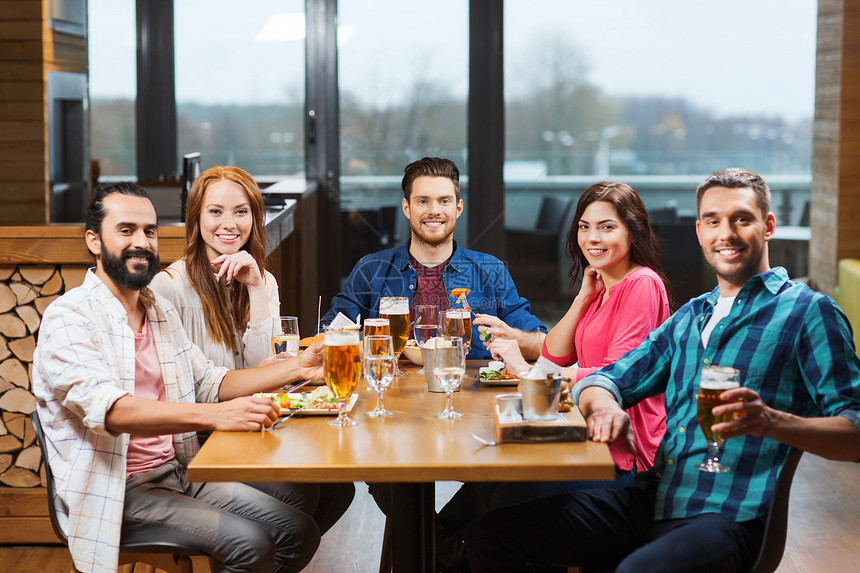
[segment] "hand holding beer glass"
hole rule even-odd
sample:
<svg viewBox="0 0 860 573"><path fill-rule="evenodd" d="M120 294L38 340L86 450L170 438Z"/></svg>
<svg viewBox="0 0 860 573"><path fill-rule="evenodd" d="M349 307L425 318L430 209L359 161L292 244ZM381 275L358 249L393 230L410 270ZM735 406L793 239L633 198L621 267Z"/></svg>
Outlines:
<svg viewBox="0 0 860 573"><path fill-rule="evenodd" d="M395 375L396 365L396 359L394 355L392 337L388 335L372 335L364 337L364 355L363 368L365 377L372 388L377 394L377 403L375 409L365 414L371 418L392 416L394 413L385 409L383 403L383 394L390 384Z"/></svg>
<svg viewBox="0 0 860 573"><path fill-rule="evenodd" d="M300 336L298 324L298 318L295 316L283 316L274 321L274 331L272 335L272 343L273 353L276 355L287 352L290 357L298 355L300 343Z"/></svg>
<svg viewBox="0 0 860 573"><path fill-rule="evenodd" d="M720 398L721 392L740 386L740 371L734 368L717 366L705 366L702 370L697 397L697 415L700 427L708 443L708 453L705 461L695 466L702 471L715 473L728 472L732 469L721 464L719 460L724 439L719 435L713 432L710 428L716 424L731 421L737 417L737 412L716 416L711 412L714 407L725 403Z"/></svg>
<svg viewBox="0 0 860 573"><path fill-rule="evenodd" d="M359 339L359 334L357 330L331 330L326 328L324 335L325 349L324 353L325 375L326 384L338 402L338 414L337 418L328 422L329 425L340 427L352 426L359 423L349 417L346 407L361 375L361 359Z"/></svg>
<svg viewBox="0 0 860 573"><path fill-rule="evenodd" d="M388 319L390 326L390 334L393 340L395 357L399 360L401 354L409 337L409 299L406 297L381 297L379 301L379 318ZM403 374L398 368L397 374Z"/></svg>
<svg viewBox="0 0 860 573"><path fill-rule="evenodd" d="M462 413L453 410L453 392L460 386L462 377L465 373L465 359L466 353L463 343L462 338L445 336L437 339L434 354L433 364L431 365L433 374L438 384L446 391L446 408L435 415L442 419L454 419L462 417Z"/></svg>

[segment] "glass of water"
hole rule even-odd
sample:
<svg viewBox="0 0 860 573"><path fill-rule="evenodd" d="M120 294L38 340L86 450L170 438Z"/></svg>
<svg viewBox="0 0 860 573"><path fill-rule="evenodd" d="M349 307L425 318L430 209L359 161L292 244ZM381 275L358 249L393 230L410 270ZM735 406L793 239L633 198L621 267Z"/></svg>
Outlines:
<svg viewBox="0 0 860 573"><path fill-rule="evenodd" d="M462 417L462 413L456 412L453 408L453 394L460 386L462 377L465 373L465 350L462 337L442 337L437 339L432 366L427 366L433 368L433 374L437 382L446 393L446 408L435 415L442 419L454 419Z"/></svg>

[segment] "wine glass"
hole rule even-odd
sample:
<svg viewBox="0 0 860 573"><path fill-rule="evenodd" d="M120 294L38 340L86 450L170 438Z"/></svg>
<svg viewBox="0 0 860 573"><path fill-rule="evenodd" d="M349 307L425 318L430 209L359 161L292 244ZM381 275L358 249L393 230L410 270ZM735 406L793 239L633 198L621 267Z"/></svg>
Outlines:
<svg viewBox="0 0 860 573"><path fill-rule="evenodd" d="M383 394L390 384L395 375L396 367L396 359L394 355L392 337L388 335L372 335L364 337L364 351L363 370L366 379L377 394L377 403L375 409L365 414L372 418L392 416L394 413L385 409L383 403Z"/></svg>
<svg viewBox="0 0 860 573"><path fill-rule="evenodd" d="M702 368L697 399L697 415L700 427L708 443L707 455L704 462L695 466L702 471L715 473L728 472L732 469L721 464L719 459L724 440L719 434L712 432L711 427L716 424L733 420L738 416L736 412L716 416L711 412L714 407L726 403L719 398L724 390L740 387L740 371L734 368L717 366L707 366Z"/></svg>
<svg viewBox="0 0 860 573"><path fill-rule="evenodd" d="M454 419L462 417L462 413L453 410L453 392L460 387L462 377L465 373L465 352L462 337L446 337L437 338L432 367L434 376L437 382L446 392L446 405L444 410L435 415L442 419Z"/></svg>
<svg viewBox="0 0 860 573"><path fill-rule="evenodd" d="M379 317L389 320L391 334L394 346L394 352L398 361L409 337L409 299L406 297L381 297L379 300ZM396 375L403 374L398 368Z"/></svg>
<svg viewBox="0 0 860 573"><path fill-rule="evenodd" d="M414 337L419 347L423 347L428 340L436 336L439 328L439 307L436 305L415 305L415 320L413 328ZM424 368L417 370L417 374L424 374Z"/></svg>
<svg viewBox="0 0 860 573"><path fill-rule="evenodd" d="M361 357L358 331L353 329L349 330L334 330L326 328L324 335L325 349L324 353L325 379L326 384L338 402L338 414L337 418L328 422L331 426L343 427L356 425L358 422L350 418L346 409L361 373Z"/></svg>
<svg viewBox="0 0 860 573"><path fill-rule="evenodd" d="M286 352L291 358L298 354L300 343L300 336L297 316L282 316L274 321L274 330L272 336L272 345L273 353L276 355Z"/></svg>

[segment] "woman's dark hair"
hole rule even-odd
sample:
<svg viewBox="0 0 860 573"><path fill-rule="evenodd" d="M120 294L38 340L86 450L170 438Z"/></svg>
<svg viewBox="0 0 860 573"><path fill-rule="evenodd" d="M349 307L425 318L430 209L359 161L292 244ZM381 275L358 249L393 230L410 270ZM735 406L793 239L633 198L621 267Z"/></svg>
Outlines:
<svg viewBox="0 0 860 573"><path fill-rule="evenodd" d="M566 249L573 262L568 273L571 288L579 280L588 262L578 243L578 230L579 222L588 206L597 201L604 201L614 206L620 219L627 229L630 237L630 257L635 263L652 269L662 280L667 292L670 308L674 308L671 284L662 269L661 250L658 239L652 230L646 208L641 199L634 189L625 183L601 182L590 186L579 198L571 227L568 233Z"/></svg>

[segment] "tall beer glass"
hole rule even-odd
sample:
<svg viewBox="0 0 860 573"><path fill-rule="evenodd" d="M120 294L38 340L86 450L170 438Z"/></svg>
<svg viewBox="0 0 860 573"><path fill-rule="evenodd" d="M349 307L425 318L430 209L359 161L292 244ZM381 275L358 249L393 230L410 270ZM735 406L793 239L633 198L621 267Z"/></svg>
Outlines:
<svg viewBox="0 0 860 573"><path fill-rule="evenodd" d="M472 331L471 316L469 310L465 309L447 309L444 314L443 333L446 336L457 336L462 337L468 352L471 342Z"/></svg>
<svg viewBox="0 0 860 573"><path fill-rule="evenodd" d="M399 359L409 337L410 324L409 323L409 299L406 297L381 297L379 304L379 317L388 319L390 324L390 332L394 345L395 358ZM400 375L404 373L398 369L397 374Z"/></svg>
<svg viewBox="0 0 860 573"><path fill-rule="evenodd" d="M721 464L719 459L724 440L720 435L712 431L711 426L732 420L736 417L736 413L716 416L712 413L713 407L727 403L720 399L720 395L726 390L740 387L740 371L734 368L717 366L705 366L702 370L697 397L697 415L700 427L708 443L708 449L707 456L704 462L695 466L702 471L716 473L732 471L730 467Z"/></svg>
<svg viewBox="0 0 860 573"><path fill-rule="evenodd" d="M414 337L419 347L423 347L428 340L437 336L439 325L439 307L436 305L415 305L414 310L415 319L413 329ZM425 370L422 368L417 371L418 374L424 374Z"/></svg>
<svg viewBox="0 0 860 573"><path fill-rule="evenodd" d="M364 336L390 336L390 324L388 318L377 318L375 319L366 319L364 322Z"/></svg>
<svg viewBox="0 0 860 573"><path fill-rule="evenodd" d="M346 407L361 374L361 357L359 339L359 334L357 330L332 330L326 329L324 336L325 350L324 354L325 374L326 384L336 399L339 407L337 418L328 422L329 425L341 427L356 425L358 423L349 417Z"/></svg>

